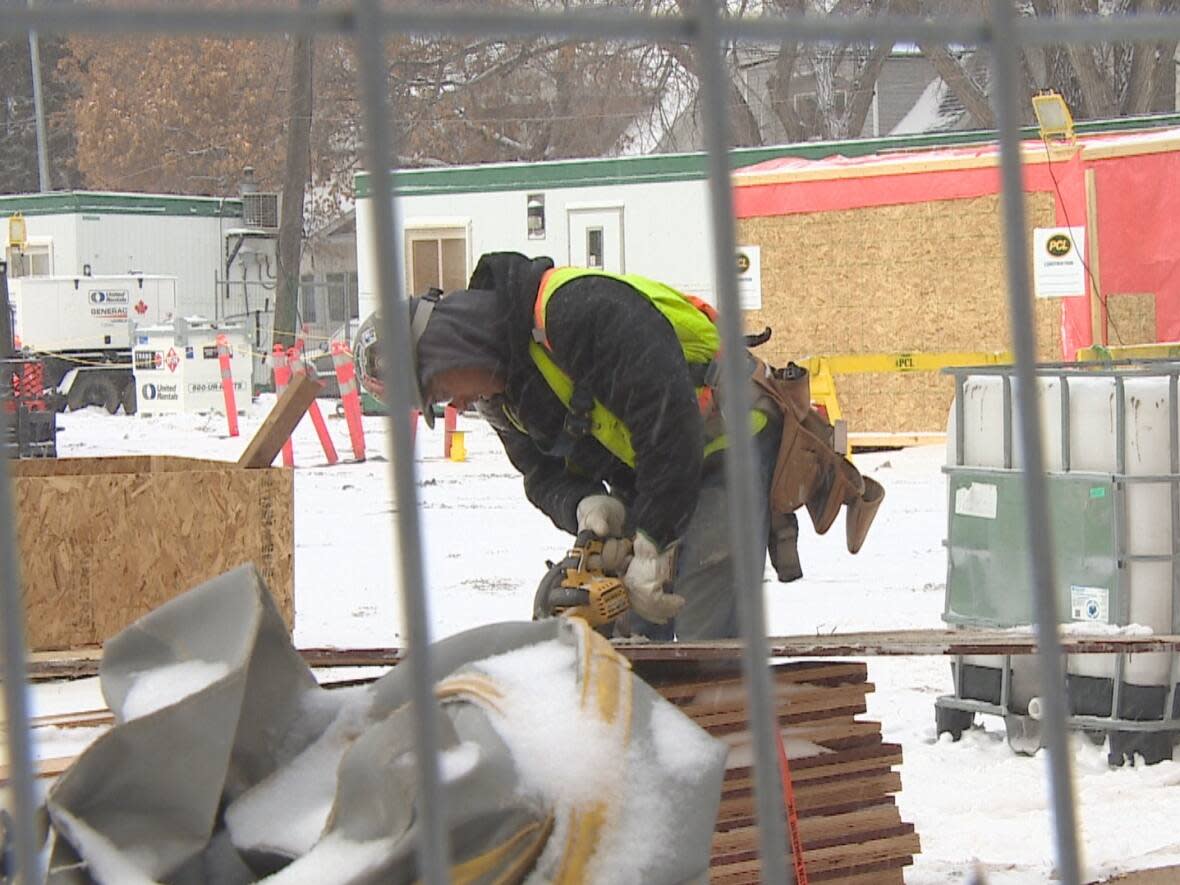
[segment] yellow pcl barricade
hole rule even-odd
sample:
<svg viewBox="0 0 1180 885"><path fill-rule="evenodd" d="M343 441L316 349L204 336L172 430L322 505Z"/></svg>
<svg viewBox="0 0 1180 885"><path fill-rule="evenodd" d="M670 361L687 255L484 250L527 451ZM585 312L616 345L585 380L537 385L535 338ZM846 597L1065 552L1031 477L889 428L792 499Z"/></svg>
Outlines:
<svg viewBox="0 0 1180 885"><path fill-rule="evenodd" d="M811 400L825 409L829 420L834 422L843 418L837 397L834 376L838 374L937 371L945 367L987 365L1012 362L1011 352L902 352L808 357L794 360L797 364L806 368L810 374Z"/></svg>

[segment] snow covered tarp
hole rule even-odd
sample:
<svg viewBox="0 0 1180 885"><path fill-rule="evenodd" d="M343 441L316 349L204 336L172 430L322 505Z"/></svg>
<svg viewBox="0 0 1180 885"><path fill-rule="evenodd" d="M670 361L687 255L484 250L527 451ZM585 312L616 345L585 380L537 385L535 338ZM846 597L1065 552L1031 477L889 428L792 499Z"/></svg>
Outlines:
<svg viewBox="0 0 1180 885"><path fill-rule="evenodd" d="M324 690L293 646L264 583L246 566L201 585L151 613L105 644L101 688L118 724L95 742L59 780L46 799L52 827L51 868L102 883L411 882L419 878L414 849L420 828L418 766L413 749L408 668L398 666L369 686ZM431 671L438 703L441 781L455 875L466 882L684 882L705 874L727 750L637 678L607 641L576 619L480 626L434 645Z"/></svg>

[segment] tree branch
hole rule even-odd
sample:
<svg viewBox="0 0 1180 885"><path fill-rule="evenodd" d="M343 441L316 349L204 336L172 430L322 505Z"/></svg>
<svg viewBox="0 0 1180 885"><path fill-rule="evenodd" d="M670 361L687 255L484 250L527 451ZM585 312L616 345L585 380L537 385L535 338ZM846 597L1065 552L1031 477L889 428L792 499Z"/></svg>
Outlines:
<svg viewBox="0 0 1180 885"><path fill-rule="evenodd" d="M1132 54L1129 76L1122 104L1124 113L1128 115L1137 115L1146 113L1153 108L1155 96L1154 82L1157 78L1157 71L1160 59L1157 52L1171 64L1172 55L1167 53L1167 44L1150 44L1138 43L1129 47ZM1153 14L1159 11L1159 0L1139 0L1132 5L1131 13ZM1172 48L1174 54L1175 44Z"/></svg>
<svg viewBox="0 0 1180 885"><path fill-rule="evenodd" d="M853 87L847 111L847 137L858 138L863 130L866 118L871 107L878 79L893 46L891 43L877 45L872 51L863 68L858 74Z"/></svg>
<svg viewBox="0 0 1180 885"><path fill-rule="evenodd" d="M1092 49L1088 44L1067 44L1066 49L1074 70L1085 106L1083 112L1088 118L1099 118L1117 115L1117 106L1114 91L1108 75L1099 68ZM1079 3L1074 0L1053 0L1054 12L1056 16L1065 17L1078 14L1081 10Z"/></svg>
<svg viewBox="0 0 1180 885"><path fill-rule="evenodd" d="M935 70L948 87L960 100L976 124L983 128L996 128L995 116L987 95L966 72L961 63L952 57L945 47L928 44L920 44L920 48L930 61Z"/></svg>

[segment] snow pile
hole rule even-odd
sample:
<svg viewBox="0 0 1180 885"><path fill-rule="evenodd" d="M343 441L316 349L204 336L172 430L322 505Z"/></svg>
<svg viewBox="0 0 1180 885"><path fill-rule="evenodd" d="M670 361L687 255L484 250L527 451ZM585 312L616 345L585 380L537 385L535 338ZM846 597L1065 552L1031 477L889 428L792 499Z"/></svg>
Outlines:
<svg viewBox="0 0 1180 885"><path fill-rule="evenodd" d="M708 735L671 704L657 704L652 711L652 742L633 739L627 755L626 771L614 775L627 784L619 814L610 820L603 836L603 844L610 846L608 851L599 851L590 869L592 881L607 885L645 882L645 871L665 867L672 861L672 853L677 849L675 809L669 808L667 789L672 781L688 781L692 773L712 763L713 751Z"/></svg>
<svg viewBox="0 0 1180 885"><path fill-rule="evenodd" d="M1154 630L1149 626L1138 624L1119 625L1077 621L1060 625L1060 633L1065 636L1075 635L1080 636L1107 636L1148 637L1154 635Z"/></svg>
<svg viewBox="0 0 1180 885"><path fill-rule="evenodd" d="M504 694L498 705L502 715L491 717L496 730L510 750L518 772L521 793L555 809L557 822L538 867L545 868L545 859L566 849L566 830L573 812L604 806L606 824L597 841L600 847L587 870L588 882L606 885L625 885L645 882L645 872L665 865L677 843L675 827L681 818L669 799L671 782L693 783L696 774L713 764L717 750L712 740L671 704L658 702L652 711L652 741L629 733L629 717L608 724L583 704L578 678L579 649L558 641L549 641L480 661L477 667L491 677Z"/></svg>
<svg viewBox="0 0 1180 885"><path fill-rule="evenodd" d="M123 721L130 721L142 717L169 706L213 684L228 674L230 668L223 662L210 662L199 660L192 660L164 666L136 674L123 702L121 712Z"/></svg>
<svg viewBox="0 0 1180 885"><path fill-rule="evenodd" d="M387 860L395 839L354 842L335 832L325 837L316 844L315 851L288 865L279 872L260 881L268 885L309 885L320 883L363 880L363 876L375 874Z"/></svg>
<svg viewBox="0 0 1180 885"><path fill-rule="evenodd" d="M356 696L343 706L330 726L298 756L242 795L226 809L225 822L235 846L240 850L260 850L297 858L312 849L323 832L331 811L337 788L337 770L343 756L368 725L369 695Z"/></svg>
<svg viewBox="0 0 1180 885"><path fill-rule="evenodd" d="M147 864L137 862L135 858L122 854L108 838L68 812L61 811L56 822L67 831L72 842L79 847L89 860L93 881L105 883L118 883L122 885L158 885L153 879L142 871Z"/></svg>
<svg viewBox="0 0 1180 885"><path fill-rule="evenodd" d="M521 792L549 806L568 808L604 800L613 805L619 798L616 779L603 777L603 773L618 770L619 732L582 707L577 679L578 649L558 641L549 641L485 659L477 667L495 680L504 695L499 704L502 715L492 719L499 735L511 751L519 772Z"/></svg>

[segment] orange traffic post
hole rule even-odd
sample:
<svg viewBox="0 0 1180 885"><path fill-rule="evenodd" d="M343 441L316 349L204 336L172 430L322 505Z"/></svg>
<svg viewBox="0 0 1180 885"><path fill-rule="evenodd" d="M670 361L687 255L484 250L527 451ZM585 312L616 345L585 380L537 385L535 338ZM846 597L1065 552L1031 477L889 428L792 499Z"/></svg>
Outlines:
<svg viewBox="0 0 1180 885"><path fill-rule="evenodd" d="M333 365L336 372L339 389L354 456L357 461L365 461L365 445L360 402L352 355L343 341L333 341L331 347Z"/></svg>
<svg viewBox="0 0 1180 885"><path fill-rule="evenodd" d="M338 460L338 455L316 399L309 405L309 412L329 465L335 465ZM294 376L308 375L307 368L301 353L301 342L297 342L288 352L289 365ZM318 387L322 387L312 373L310 377L315 381Z"/></svg>
<svg viewBox="0 0 1180 885"><path fill-rule="evenodd" d="M448 404L444 409L444 458L450 459L453 441L453 437L457 427L457 418L458 412L457 408Z"/></svg>
<svg viewBox="0 0 1180 885"><path fill-rule="evenodd" d="M276 344L273 349L272 360L276 393L280 398L286 388L291 376L287 361L286 349L281 344ZM282 447L283 466L288 467L294 467L292 440L288 437Z"/></svg>
<svg viewBox="0 0 1180 885"><path fill-rule="evenodd" d="M216 339L216 343L220 367L221 383L225 405L229 435L234 438L239 435L236 407L236 398L234 388L230 361L231 354L227 339L224 334L219 334Z"/></svg>

